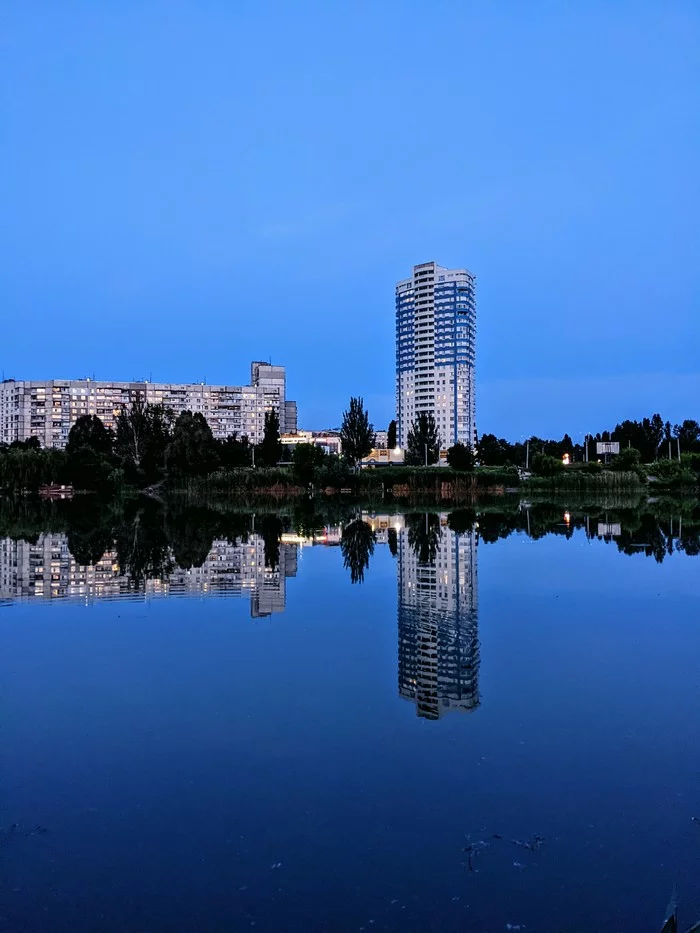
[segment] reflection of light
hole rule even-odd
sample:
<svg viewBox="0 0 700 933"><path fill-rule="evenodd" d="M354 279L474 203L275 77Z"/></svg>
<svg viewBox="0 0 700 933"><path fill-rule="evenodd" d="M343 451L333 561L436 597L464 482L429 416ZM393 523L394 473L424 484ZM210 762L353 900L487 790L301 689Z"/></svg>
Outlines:
<svg viewBox="0 0 700 933"><path fill-rule="evenodd" d="M563 454L562 461L564 466L568 466L571 462L570 458L570 454L566 453Z"/></svg>
<svg viewBox="0 0 700 933"><path fill-rule="evenodd" d="M570 524L571 517L569 512L565 512L564 515L564 520L567 525Z"/></svg>

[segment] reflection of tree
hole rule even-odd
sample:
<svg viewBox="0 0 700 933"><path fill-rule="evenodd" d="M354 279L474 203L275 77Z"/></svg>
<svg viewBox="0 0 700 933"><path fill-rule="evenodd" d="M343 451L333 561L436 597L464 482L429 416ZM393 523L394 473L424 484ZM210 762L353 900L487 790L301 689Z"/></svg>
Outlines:
<svg viewBox="0 0 700 933"><path fill-rule="evenodd" d="M218 516L218 536L227 539L231 545L237 545L239 542L246 543L252 530L253 519L254 517L252 513L236 512L238 513L226 513Z"/></svg>
<svg viewBox="0 0 700 933"><path fill-rule="evenodd" d="M440 520L438 515L433 513L414 513L406 515L406 522L408 542L413 549L420 563L434 564L441 535Z"/></svg>
<svg viewBox="0 0 700 933"><path fill-rule="evenodd" d="M113 533L109 516L95 509L71 512L67 535L67 543L70 552L77 564L84 566L97 564L113 544Z"/></svg>
<svg viewBox="0 0 700 933"><path fill-rule="evenodd" d="M205 507L187 506L183 508L167 508L166 534L171 546L175 562L182 570L202 566L210 553L219 523L219 516Z"/></svg>
<svg viewBox="0 0 700 933"><path fill-rule="evenodd" d="M316 512L313 499L306 499L296 505L294 509L293 518L294 529L301 537L313 537L315 533L321 530L325 527L325 519L323 515Z"/></svg>
<svg viewBox="0 0 700 933"><path fill-rule="evenodd" d="M625 529L616 541L618 550L626 554L637 554L641 552L647 556L654 557L657 563L663 562L664 558L673 551L673 544L671 536L667 537L656 519L649 515L643 515L637 528L633 531Z"/></svg>
<svg viewBox="0 0 700 933"><path fill-rule="evenodd" d="M387 539L389 550L392 556L396 557L398 553L398 538L396 529L390 527L387 531ZM392 424L396 424L393 421Z"/></svg>
<svg viewBox="0 0 700 933"><path fill-rule="evenodd" d="M350 570L351 583L363 583L365 570L369 567L369 559L373 552L376 540L376 535L369 524L359 518L346 525L343 530L340 545L344 560L344 567Z"/></svg>
<svg viewBox="0 0 700 933"><path fill-rule="evenodd" d="M477 515L475 509L459 509L448 514L448 528L458 534L466 534L472 531L477 520Z"/></svg>
<svg viewBox="0 0 700 933"><path fill-rule="evenodd" d="M700 555L700 531L691 532L681 534L677 541L677 550L682 551L689 556L696 556Z"/></svg>
<svg viewBox="0 0 700 933"><path fill-rule="evenodd" d="M283 524L281 520L277 515L270 514L264 516L258 525L258 529L263 539L265 560L265 566L269 569L273 571L277 570L279 566L280 544L281 535L283 530Z"/></svg>
<svg viewBox="0 0 700 933"><path fill-rule="evenodd" d="M165 524L165 512L161 505L152 500L139 500L138 506L130 508L124 518L124 522L118 526L115 543L118 563L122 574L128 575L130 587L140 589L147 579L160 578L172 572L173 566Z"/></svg>

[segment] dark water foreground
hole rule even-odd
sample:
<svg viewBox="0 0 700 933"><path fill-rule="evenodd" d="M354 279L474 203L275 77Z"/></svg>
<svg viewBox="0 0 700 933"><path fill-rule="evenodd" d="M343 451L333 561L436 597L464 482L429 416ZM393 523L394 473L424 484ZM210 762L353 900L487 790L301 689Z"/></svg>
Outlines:
<svg viewBox="0 0 700 933"><path fill-rule="evenodd" d="M53 527L42 533L20 514L0 543L0 931L48 933L228 933L232 931L611 931L658 931L674 889L685 925L700 917L700 809L700 567L696 510L574 509L543 507L377 516L354 508L339 518L313 514L224 516L160 511L151 505L121 516L52 515Z"/></svg>

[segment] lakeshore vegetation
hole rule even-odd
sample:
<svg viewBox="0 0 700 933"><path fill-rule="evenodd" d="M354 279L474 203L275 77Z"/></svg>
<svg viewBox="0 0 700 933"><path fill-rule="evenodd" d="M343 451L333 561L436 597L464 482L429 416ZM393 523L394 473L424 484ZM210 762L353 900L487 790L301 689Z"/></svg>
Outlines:
<svg viewBox="0 0 700 933"><path fill-rule="evenodd" d="M138 394L119 415L113 432L95 415L81 416L72 427L65 450L42 449L36 439L0 447L0 492L7 494L35 493L43 486L61 484L107 496L130 490L183 490L195 495L212 494L251 499L261 495L304 496L316 491L368 497L463 499L484 492L501 492L509 489L587 491L639 490L647 486L696 494L700 491L700 423L689 419L673 426L656 414L639 422L624 421L577 444L566 434L560 441L535 437L514 444L488 433L480 437L476 449L457 443L447 451L447 466L436 466L440 452L438 429L431 414L419 414L409 433L404 464L359 470L358 464L373 448L375 433L361 397L351 397L340 431L343 456L331 455L310 444L282 446L276 413L266 413L263 438L257 446L236 435L217 441L202 413L183 412L176 418L168 409L146 403ZM605 464L594 459L596 441L619 441L622 451ZM396 422L388 426L388 438L396 444ZM572 461L564 466L564 454Z"/></svg>

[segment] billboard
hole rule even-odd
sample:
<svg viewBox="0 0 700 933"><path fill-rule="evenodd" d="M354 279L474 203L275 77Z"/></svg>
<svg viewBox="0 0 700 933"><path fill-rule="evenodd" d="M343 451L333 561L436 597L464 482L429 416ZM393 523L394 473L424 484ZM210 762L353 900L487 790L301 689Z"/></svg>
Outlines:
<svg viewBox="0 0 700 933"><path fill-rule="evenodd" d="M619 454L620 450L620 442L596 442L596 448L597 454Z"/></svg>

